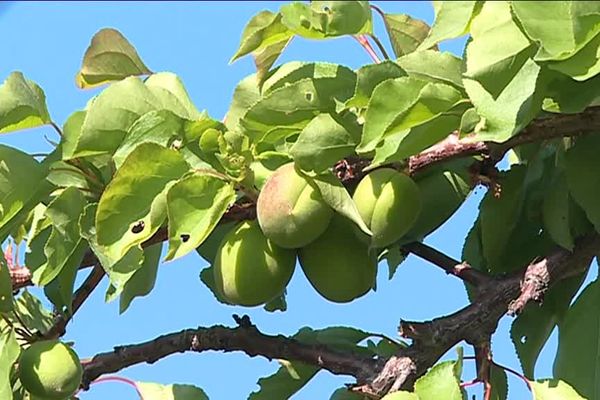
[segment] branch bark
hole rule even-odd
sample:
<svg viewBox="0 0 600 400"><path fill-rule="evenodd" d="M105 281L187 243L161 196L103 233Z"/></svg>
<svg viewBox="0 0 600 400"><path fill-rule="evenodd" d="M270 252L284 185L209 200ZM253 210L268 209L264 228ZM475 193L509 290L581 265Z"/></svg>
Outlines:
<svg viewBox="0 0 600 400"><path fill-rule="evenodd" d="M280 335L274 336L262 333L245 317L240 320L248 322L233 328L223 326L201 327L163 335L147 342L136 344L116 347L113 351L99 354L83 362L84 372L82 387L87 389L92 381L104 374L117 372L127 367L140 363L153 363L169 355L188 351L201 352L212 350L226 352L241 351L252 357L261 356L270 360L279 359L295 360L326 369L335 374L351 375L364 382L372 375L377 363L375 359L353 353L337 351L325 345L304 343L294 339Z"/></svg>
<svg viewBox="0 0 600 400"><path fill-rule="evenodd" d="M395 390L411 388L417 378L423 374L446 352L461 341L477 346L487 342L494 331L500 318L508 312L517 312L530 301L539 300L547 289L567 278L586 271L591 261L600 249L600 235L595 234L579 239L572 253L559 247L546 257L530 264L514 274L492 279L484 285L472 303L455 313L426 322L401 321L399 329L401 335L412 340L412 344L388 359L377 359L354 353L340 351L324 345L303 343L281 335L273 336L264 334L248 322L234 328L218 326L185 330L165 335L144 343L117 347L113 351L99 354L84 362L83 388L87 388L92 381L104 374L112 373L139 363L153 363L171 354L189 351L201 352L209 350L224 351L242 351L252 357L262 356L270 360L277 359L297 360L327 370L335 374L355 376L357 383L353 390L377 398ZM529 285L531 281L541 282L533 288Z"/></svg>

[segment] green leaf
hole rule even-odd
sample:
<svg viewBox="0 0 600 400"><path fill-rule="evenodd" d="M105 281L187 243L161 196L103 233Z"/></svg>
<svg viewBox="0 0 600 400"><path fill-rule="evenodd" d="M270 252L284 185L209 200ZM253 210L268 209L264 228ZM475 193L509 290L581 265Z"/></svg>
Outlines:
<svg viewBox="0 0 600 400"><path fill-rule="evenodd" d="M3 251L0 248L0 313L7 313L13 310L13 294L12 281L10 275L8 264L5 259Z"/></svg>
<svg viewBox="0 0 600 400"><path fill-rule="evenodd" d="M239 121L253 104L255 104L261 97L258 85L256 74L252 74L239 82L234 91L232 101L224 119L225 124L229 130L237 130Z"/></svg>
<svg viewBox="0 0 600 400"><path fill-rule="evenodd" d="M538 380L530 382L530 384L533 394L535 400L587 400L578 393L574 388L564 381L556 379L547 379L545 380Z"/></svg>
<svg viewBox="0 0 600 400"><path fill-rule="evenodd" d="M66 189L48 205L45 214L50 223L51 229L50 235L44 247L45 263L32 271L32 281L39 286L44 286L57 277L66 266L78 263L83 255L80 246L81 239L78 221L87 203L82 193L76 187L71 187Z"/></svg>
<svg viewBox="0 0 600 400"><path fill-rule="evenodd" d="M600 399L600 388L597 377L600 373L600 343L598 339L600 335L600 315L597 311L600 303L600 282L596 280L587 286L568 311L564 319L559 325L558 351L554 364L554 377L565 381L579 392L584 398L593 399Z"/></svg>
<svg viewBox="0 0 600 400"><path fill-rule="evenodd" d="M41 187L46 185L40 185L45 176L45 168L29 155L19 150L4 145L0 145L0 243L4 241L12 229L15 222L23 212L28 212L38 203L39 199L44 192Z"/></svg>
<svg viewBox="0 0 600 400"><path fill-rule="evenodd" d="M446 84L429 82L410 77L403 77L386 81L377 86L373 92L365 117L365 121L361 143L357 147L358 153L366 153L375 149L377 145L384 137L392 135L422 124L433 119L452 108L462 97L459 91Z"/></svg>
<svg viewBox="0 0 600 400"><path fill-rule="evenodd" d="M470 79L464 79L463 83L471 101L474 105L477 112L480 116L485 118L485 124L479 132L474 136L472 140L502 142L516 134L532 120L541 109L542 98L536 91L541 68L533 61L529 59L498 96L495 100L491 94L477 81Z"/></svg>
<svg viewBox="0 0 600 400"><path fill-rule="evenodd" d="M387 395L382 398L382 400L420 400L420 398L417 394L409 392L403 391L398 391Z"/></svg>
<svg viewBox="0 0 600 400"><path fill-rule="evenodd" d="M383 17L384 23L393 49L396 57L400 57L411 52L415 51L428 35L430 31L429 25L423 21L404 14L389 14L385 13Z"/></svg>
<svg viewBox="0 0 600 400"><path fill-rule="evenodd" d="M331 173L329 172L310 178L317 187L324 201L338 213L353 221L362 231L369 235L372 234L360 215L356 206L350 195L346 189L336 177Z"/></svg>
<svg viewBox="0 0 600 400"><path fill-rule="evenodd" d="M335 112L336 100L343 103L352 95L352 91L355 85L355 73L345 68L339 68L336 78L306 78L274 90L252 106L240 121L244 133L253 140L257 140L273 127L283 126L296 127L300 130L318 113Z"/></svg>
<svg viewBox="0 0 600 400"><path fill-rule="evenodd" d="M312 1L309 5L297 2L282 6L280 10L283 24L296 34L309 39L324 39L337 36L348 35L368 34L372 33L372 17L368 1L348 0L350 1Z"/></svg>
<svg viewBox="0 0 600 400"><path fill-rule="evenodd" d="M296 163L303 169L321 172L331 167L338 161L349 155L353 154L355 143L352 137L345 127L338 122L329 114L320 114L313 118L301 132L290 152Z"/></svg>
<svg viewBox="0 0 600 400"><path fill-rule="evenodd" d="M566 176L568 187L573 198L585 212L588 218L593 224L596 230L600 232L600 205L597 200L600 193L600 177L596 172L600 166L600 161L596 155L597 151L600 147L600 138L596 135L587 135L577 139L575 146L568 150L566 154Z"/></svg>
<svg viewBox="0 0 600 400"><path fill-rule="evenodd" d="M8 400L13 400L10 378L11 372L13 368L13 365L17 360L20 354L20 347L16 339L13 329L9 329L0 332L0 398Z"/></svg>
<svg viewBox="0 0 600 400"><path fill-rule="evenodd" d="M19 316L20 320L24 323L29 330L35 330L43 334L47 332L54 325L54 318L53 313L46 309L40 300L25 289L18 297L15 302L15 311ZM14 325L21 325L21 323L12 317Z"/></svg>
<svg viewBox="0 0 600 400"><path fill-rule="evenodd" d="M493 98L497 97L522 67L523 65L535 51L526 36L522 33L517 24L513 21L509 2L488 1L483 3L481 10L471 24L471 31L472 39L466 47L466 77L478 81Z"/></svg>
<svg viewBox="0 0 600 400"><path fill-rule="evenodd" d="M286 43L294 35L281 21L281 15L265 10L253 16L244 29L239 47L235 54L231 58L230 63L231 63L243 56L253 52L260 51L282 42Z"/></svg>
<svg viewBox="0 0 600 400"><path fill-rule="evenodd" d="M119 311L122 315L128 308L135 297L141 297L149 294L154 287L157 275L162 247L162 243L157 243L144 249L143 256L143 261L141 265L124 284L120 297L119 307Z"/></svg>
<svg viewBox="0 0 600 400"><path fill-rule="evenodd" d="M600 75L582 82L576 81L562 74L557 74L557 76L552 78L551 83L548 88L547 98L544 99L543 110L556 113L580 113L589 106L599 105L600 95Z"/></svg>
<svg viewBox="0 0 600 400"><path fill-rule="evenodd" d="M446 1L439 3L439 7L436 10L435 20L427 38L422 42L418 48L419 50L428 49L432 47L441 41L458 37L463 35L468 32L471 20L477 8L477 1Z"/></svg>
<svg viewBox="0 0 600 400"><path fill-rule="evenodd" d="M144 400L208 400L207 396L203 390L195 386L184 384L176 384L166 385L155 383L135 381L135 385L140 395Z"/></svg>
<svg viewBox="0 0 600 400"><path fill-rule="evenodd" d="M123 162L130 153L139 145L143 143L155 143L165 147L169 147L177 141L182 142L183 138L184 120L170 111L162 110L160 111L151 111L143 115L133 123L123 141L113 156L116 168L120 168Z"/></svg>
<svg viewBox="0 0 600 400"><path fill-rule="evenodd" d="M422 377L417 380L415 384L415 392L420 400L437 400L442 399L449 400L464 400L460 386L460 380L457 373L460 368L460 363L456 361L447 361L438 364L433 367Z"/></svg>
<svg viewBox="0 0 600 400"><path fill-rule="evenodd" d="M270 69L287 46L291 40L291 36L285 40L275 43L253 53L254 62L257 71L256 76L259 83L262 84Z"/></svg>
<svg viewBox="0 0 600 400"><path fill-rule="evenodd" d="M459 89L463 88L462 77L464 71L463 60L448 52L442 52L431 50L422 50L402 56L397 61L398 65L407 72L409 76L433 82L439 82L449 84Z"/></svg>
<svg viewBox="0 0 600 400"><path fill-rule="evenodd" d="M167 110L183 118L191 120L199 119L202 116L193 103L180 78L175 74L168 72L160 72L152 75L145 80L145 85L156 98L157 109L162 110Z"/></svg>
<svg viewBox="0 0 600 400"><path fill-rule="evenodd" d="M51 121L46 105L44 91L35 83L25 78L21 72L12 72L0 87L0 134L23 129L31 128L50 123Z"/></svg>
<svg viewBox="0 0 600 400"><path fill-rule="evenodd" d="M75 79L78 87L83 88L89 88L104 84L113 81L117 81L125 78L129 76L142 75L147 75L152 73L143 62L135 49L123 35L117 30L110 28L104 28L97 32L93 37L90 44L85 53L81 68L77 74Z"/></svg>
<svg viewBox="0 0 600 400"><path fill-rule="evenodd" d="M233 185L219 178L208 175L195 174L186 177L173 184L167 194L167 209L169 224L169 249L165 260L178 258L197 248L211 233L223 215L236 199L236 194Z"/></svg>
<svg viewBox="0 0 600 400"><path fill-rule="evenodd" d="M571 225L569 220L570 202L570 194L564 174L557 175L551 185L551 190L547 191L545 198L544 198L542 211L544 226L551 237L557 244L571 251L574 246L574 238L571 229Z"/></svg>
<svg viewBox="0 0 600 400"><path fill-rule="evenodd" d="M537 43L540 47L535 57L536 61L561 60L566 59L580 50L600 32L600 6L595 2L587 2L583 4L577 1L556 2L552 1L542 1L534 3L513 1L511 5L513 13L517 18L523 30L532 41Z"/></svg>
<svg viewBox="0 0 600 400"><path fill-rule="evenodd" d="M489 400L507 400L508 392L508 384L507 375L505 370L493 364L490 369L490 373L491 395Z"/></svg>
<svg viewBox="0 0 600 400"><path fill-rule="evenodd" d="M401 161L426 149L442 140L458 128L462 112L467 105L466 102L461 101L449 110L443 113L429 121L415 127L395 133L385 137L375 150L375 155L371 164L368 168L371 169L383 164L397 161Z"/></svg>
<svg viewBox="0 0 600 400"><path fill-rule="evenodd" d="M84 256L88 249L87 241L83 240L79 240L77 245L65 262L59 274L44 287L44 291L47 296L55 307L56 311L70 315L72 312L72 308L73 292L76 276Z"/></svg>
<svg viewBox="0 0 600 400"><path fill-rule="evenodd" d="M366 107L373 92L377 85L387 80L401 77L406 75L406 73L397 63L390 61L385 61L378 64L369 64L361 67L357 72L357 78L354 96L346 102L346 107L353 107L362 108Z"/></svg>
<svg viewBox="0 0 600 400"><path fill-rule="evenodd" d="M526 173L526 168L518 166L514 166L509 172L503 173L498 181L501 186L501 191L498 197L493 190L489 190L480 204L480 217L482 249L485 260L492 266L499 267L496 263L503 253L521 214L524 200L524 195L523 190ZM498 221L504 221L500 225Z"/></svg>
<svg viewBox="0 0 600 400"><path fill-rule="evenodd" d="M236 224L235 222L228 222L226 223L218 224L212 231L199 247L196 248L199 255L207 261L212 264L216 258L216 254L221 242L225 236Z"/></svg>
<svg viewBox="0 0 600 400"><path fill-rule="evenodd" d="M573 298L583 283L586 273L564 280L560 285L550 288L544 297L542 305L532 304L526 306L522 313L516 318L511 327L511 337L524 373L531 380L535 375L535 366L540 353L557 324L562 320ZM590 265L590 259L582 261Z"/></svg>
<svg viewBox="0 0 600 400"><path fill-rule="evenodd" d="M551 69L558 71L573 78L578 81L585 81L597 75L600 71L600 35L596 35L596 37L586 45L586 46L573 56L563 61L555 62L549 62L548 65Z"/></svg>
<svg viewBox="0 0 600 400"><path fill-rule="evenodd" d="M189 166L181 154L174 150L165 148L153 143L145 143L138 146L125 160L103 193L100 199L96 216L97 241L99 245L105 246L110 257L117 260L124 256L128 250L150 238L160 227L166 219L166 193L171 183L180 178L189 170Z"/></svg>
<svg viewBox="0 0 600 400"><path fill-rule="evenodd" d="M170 73L160 73L150 76L144 84L138 77L129 77L111 85L100 93L91 103L88 108L78 137L74 138L69 149L64 149L63 158L73 158L85 156L113 153L120 146L134 122L143 115L151 111L160 110L170 111L180 117L192 120L201 116L191 102L179 78Z"/></svg>

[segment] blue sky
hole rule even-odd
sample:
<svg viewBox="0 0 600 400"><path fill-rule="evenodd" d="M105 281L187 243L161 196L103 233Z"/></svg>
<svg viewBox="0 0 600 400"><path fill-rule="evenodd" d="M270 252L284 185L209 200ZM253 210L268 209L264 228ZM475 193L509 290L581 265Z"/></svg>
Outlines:
<svg viewBox="0 0 600 400"><path fill-rule="evenodd" d="M242 29L251 16L262 9L276 10L283 2L68 2L20 2L0 5L0 78L4 79L11 71L21 71L44 89L52 118L61 125L70 113L85 106L87 101L97 90L83 91L75 87L74 78L93 33L104 27L116 27L132 42L147 65L154 71L172 71L181 77L197 107L220 119L226 112L235 84L253 71L253 62L247 58L228 66L228 61L236 49ZM462 283L413 256L403 264L391 281L387 281L387 266L380 266L377 291L350 304L340 305L326 302L311 288L298 268L288 289L288 311L284 313L267 313L260 308L248 309L224 306L218 303L197 277L206 263L193 253L181 259L161 266L156 287L148 297L136 300L124 315L119 316L117 302L108 304L103 302L106 283L89 299L69 327L66 339L74 341L76 349L82 358L110 349L116 345L146 341L158 335L187 328L217 324L231 325L233 313L247 313L261 330L268 333L292 334L304 325L319 328L336 325L349 325L395 337L399 319L424 320L455 311L468 303ZM153 365L140 365L122 371L120 375L136 380L165 383L191 383L203 388L212 399L243 399L256 388L256 380L275 371L278 365L259 358L250 358L240 353L174 354ZM351 37L322 42L294 39L281 60L331 61L356 68L372 61ZM460 258L462 242L473 221L483 190L478 189L449 223L427 239L427 243L456 258ZM51 147L43 138L57 139L50 127L2 135L0 143L12 145L32 152L45 152ZM294 400L327 399L330 393L352 379L321 372L308 386L295 396ZM495 361L520 370L509 336L510 320L507 316L501 323L493 342ZM429 2L373 2L390 13L407 13L432 23L433 11ZM80 395L82 400L99 400L108 398L137 399L135 392L126 386L114 383L103 383ZM538 364L538 373L542 378L551 374L551 357L557 343L553 338ZM521 382L511 379L511 399L527 397ZM442 49L461 55L464 39L442 45ZM382 39L386 36L376 16L376 30ZM467 373L473 373L472 365L466 366Z"/></svg>

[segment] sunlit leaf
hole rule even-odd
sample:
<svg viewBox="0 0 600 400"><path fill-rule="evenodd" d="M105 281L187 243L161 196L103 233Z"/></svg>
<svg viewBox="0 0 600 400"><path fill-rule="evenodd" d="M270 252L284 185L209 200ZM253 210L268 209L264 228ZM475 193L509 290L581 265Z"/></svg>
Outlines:
<svg viewBox="0 0 600 400"><path fill-rule="evenodd" d="M17 130L31 128L50 123L51 119L47 110L44 92L36 83L25 78L21 72L12 72L0 87L0 134Z"/></svg>
<svg viewBox="0 0 600 400"><path fill-rule="evenodd" d="M0 313L5 313L9 312L13 310L13 294L12 281L7 261L5 259L2 249L0 249Z"/></svg>
<svg viewBox="0 0 600 400"><path fill-rule="evenodd" d="M558 351L554 364L554 377L565 381L585 398L592 399L600 398L600 389L597 378L600 373L600 343L598 339L600 332L600 315L597 310L600 299L600 281L594 281L588 285L568 311L565 318L559 325Z"/></svg>
<svg viewBox="0 0 600 400"><path fill-rule="evenodd" d="M223 215L236 199L235 190L231 184L213 176L200 174L196 174L185 177L174 184L167 193L167 210L169 222L169 248L166 259L170 260L181 257L201 245L213 230Z"/></svg>
<svg viewBox="0 0 600 400"><path fill-rule="evenodd" d="M208 400L207 396L203 390L195 386L183 384L175 384L165 385L156 383L144 382L135 382L136 387L140 394L144 400Z"/></svg>
<svg viewBox="0 0 600 400"><path fill-rule="evenodd" d="M352 137L345 127L338 122L329 114L320 114L308 123L308 124L301 132L290 152L295 161L302 169L320 172L328 168L332 167L334 163L354 152L355 143Z"/></svg>
<svg viewBox="0 0 600 400"><path fill-rule="evenodd" d="M119 259L132 247L140 244L149 238L156 232L166 219L166 193L171 183L180 178L188 171L189 167L181 154L174 150L168 149L153 143L145 143L140 145L127 157L102 195L99 202L96 217L97 240L98 244L106 247L112 258Z"/></svg>
<svg viewBox="0 0 600 400"><path fill-rule="evenodd" d="M574 388L564 381L556 379L550 380L538 380L530 382L531 389L535 400L587 400L577 392Z"/></svg>
<svg viewBox="0 0 600 400"><path fill-rule="evenodd" d="M432 47L441 41L454 38L463 35L468 32L469 26L477 5L477 1L446 1L439 2L439 6L436 10L436 14L435 19L428 36L420 45L418 49L427 49Z"/></svg>
<svg viewBox="0 0 600 400"><path fill-rule="evenodd" d="M13 365L18 359L20 352L20 348L15 336L13 329L8 329L0 332L0 398L8 400L13 400L10 378L11 372Z"/></svg>
<svg viewBox="0 0 600 400"><path fill-rule="evenodd" d="M523 66L528 59L535 51L528 39L521 31L517 24L513 21L509 3L507 2L488 1L483 3L481 10L473 20L470 31L472 39L468 44L466 50L466 76L478 82L495 98L499 95ZM495 45L502 42L502 46Z"/></svg>
<svg viewBox="0 0 600 400"><path fill-rule="evenodd" d="M354 96L346 102L346 107L356 107L361 108L366 107L373 92L377 85L387 80L401 77L406 75L406 73L397 63L390 61L386 61L376 64L369 64L361 67L357 72L357 81Z"/></svg>
<svg viewBox="0 0 600 400"><path fill-rule="evenodd" d="M118 30L110 28L104 28L97 32L93 37L90 44L85 53L80 71L76 74L76 83L81 88L89 88L106 83L123 79L129 76L138 75L147 75L152 73L141 59L135 49L123 35Z"/></svg>
<svg viewBox="0 0 600 400"><path fill-rule="evenodd" d="M462 78L464 66L461 59L448 52L441 52L430 50L424 50L408 54L399 58L397 61L398 65L407 72L409 76L431 81L449 84L459 88L463 88Z"/></svg>
<svg viewBox="0 0 600 400"><path fill-rule="evenodd" d="M45 168L29 155L19 150L4 145L0 145L0 242L3 242L12 229L14 221L19 218L21 212L29 212L38 202L47 189L42 182L46 173Z"/></svg>
<svg viewBox="0 0 600 400"><path fill-rule="evenodd" d="M460 367L459 363L455 361L447 361L438 364L433 367L422 377L417 380L415 384L415 392L418 396L419 400L437 400L443 398L449 400L464 400L460 386L460 377L456 375Z"/></svg>
<svg viewBox="0 0 600 400"><path fill-rule="evenodd" d="M472 140L487 140L501 142L516 134L534 118L540 111L543 97L536 93L538 86L538 80L541 68L533 61L529 59L503 90L496 99L476 80L464 79L464 86L478 114L485 119L485 124Z"/></svg>
<svg viewBox="0 0 600 400"><path fill-rule="evenodd" d="M355 204L347 190L333 174L329 172L310 178L317 186L324 201L338 213L353 221L361 230L371 236L371 232L361 217Z"/></svg>

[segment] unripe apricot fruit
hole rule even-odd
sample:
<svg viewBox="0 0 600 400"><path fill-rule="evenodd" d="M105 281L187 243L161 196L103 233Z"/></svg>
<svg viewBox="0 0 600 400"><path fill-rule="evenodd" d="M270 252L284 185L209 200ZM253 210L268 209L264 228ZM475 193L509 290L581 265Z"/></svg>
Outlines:
<svg viewBox="0 0 600 400"><path fill-rule="evenodd" d="M260 226L266 237L278 245L285 248L300 248L311 242L321 235L327 227L334 212L323 200L318 190L309 184L309 182L296 171L293 162L280 167L267 180L260 193L257 204L257 215Z"/></svg>
<svg viewBox="0 0 600 400"><path fill-rule="evenodd" d="M251 307L266 303L278 296L282 293L289 282L294 271L296 256L296 251L281 248L265 237L256 221L244 221L225 235L218 250L213 267L216 290L224 299L233 304Z"/></svg>
<svg viewBox="0 0 600 400"><path fill-rule="evenodd" d="M309 281L318 293L330 301L342 303L351 301L366 294L375 284L377 264L376 257L369 254L368 246L360 240L353 232L352 223L336 213L327 229L319 238L303 248L299 252L300 265Z"/></svg>
<svg viewBox="0 0 600 400"><path fill-rule="evenodd" d="M83 372L80 361L76 353L67 345L57 340L37 341L22 352L19 361L19 377L24 388L31 394L40 400L62 400L70 398L80 386Z"/></svg>
<svg viewBox="0 0 600 400"><path fill-rule="evenodd" d="M382 168L373 171L363 178L356 188L353 199L361 216L372 232L371 246L377 248L383 248L397 241L412 228L420 213L421 209L421 195L418 187L412 179L406 175L395 170L387 168Z"/></svg>

